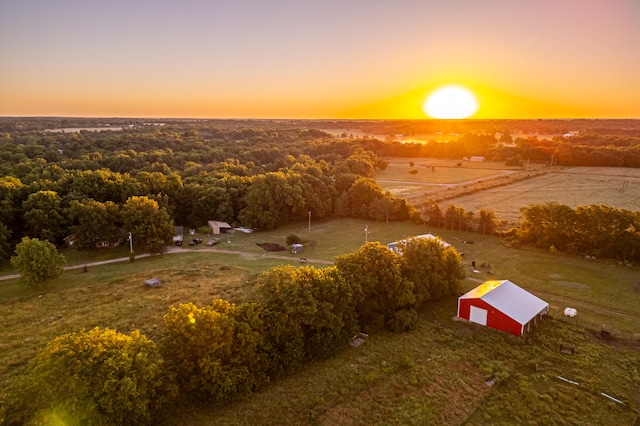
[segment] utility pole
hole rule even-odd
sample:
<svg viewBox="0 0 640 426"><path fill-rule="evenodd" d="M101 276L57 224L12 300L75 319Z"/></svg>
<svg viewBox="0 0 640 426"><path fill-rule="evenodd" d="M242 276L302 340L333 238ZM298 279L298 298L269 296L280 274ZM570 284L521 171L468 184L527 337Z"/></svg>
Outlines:
<svg viewBox="0 0 640 426"><path fill-rule="evenodd" d="M132 238L132 234L130 231L129 235L130 251L130 253L133 253L133 249L132 246L133 248Z"/></svg>
<svg viewBox="0 0 640 426"><path fill-rule="evenodd" d="M309 211L308 214L308 232L310 236L311 233L311 211Z"/></svg>
<svg viewBox="0 0 640 426"><path fill-rule="evenodd" d="M368 225L365 225L365 243L369 242L368 241Z"/></svg>

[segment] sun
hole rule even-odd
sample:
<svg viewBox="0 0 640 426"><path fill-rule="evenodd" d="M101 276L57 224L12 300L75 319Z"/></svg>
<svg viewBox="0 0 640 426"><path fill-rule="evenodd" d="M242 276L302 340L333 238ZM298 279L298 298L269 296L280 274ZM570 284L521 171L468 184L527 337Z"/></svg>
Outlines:
<svg viewBox="0 0 640 426"><path fill-rule="evenodd" d="M437 119L461 119L470 117L477 113L479 107L479 103L475 95L469 90L464 87L457 85L448 85L439 88L431 93L424 102L422 106L423 111L427 116Z"/></svg>

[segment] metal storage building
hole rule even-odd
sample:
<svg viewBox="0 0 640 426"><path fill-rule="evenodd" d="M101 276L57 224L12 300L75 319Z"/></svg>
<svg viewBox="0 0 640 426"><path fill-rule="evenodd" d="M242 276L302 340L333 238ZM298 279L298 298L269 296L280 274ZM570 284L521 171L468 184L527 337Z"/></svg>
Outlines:
<svg viewBox="0 0 640 426"><path fill-rule="evenodd" d="M530 330L532 325L548 312L549 304L543 300L532 294L508 280L493 280L484 283L458 298L457 317L485 326L516 335L521 335Z"/></svg>

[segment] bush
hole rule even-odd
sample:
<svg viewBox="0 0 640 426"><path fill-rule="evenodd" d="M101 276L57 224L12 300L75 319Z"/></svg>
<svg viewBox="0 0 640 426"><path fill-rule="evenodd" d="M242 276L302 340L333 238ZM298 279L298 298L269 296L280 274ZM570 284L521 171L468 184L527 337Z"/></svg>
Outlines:
<svg viewBox="0 0 640 426"><path fill-rule="evenodd" d="M139 424L150 423L153 413L170 393L166 385L155 344L137 331L127 335L108 329L96 328L88 332L72 333L57 337L46 345L30 365L28 374L19 379L9 391L0 417L7 424L54 424L56 419L62 424Z"/></svg>
<svg viewBox="0 0 640 426"><path fill-rule="evenodd" d="M23 237L21 242L15 246L16 256L12 256L11 261L11 265L19 271L21 275L20 281L31 287L43 287L51 283L59 277L63 271L63 266L66 262L64 256L58 253L55 246L48 241L35 238Z"/></svg>
<svg viewBox="0 0 640 426"><path fill-rule="evenodd" d="M215 299L211 305L199 308L192 303L180 304L165 315L166 332L162 347L162 352L168 369L177 379L177 384L185 395L216 399L224 399L236 394L247 393L257 388L268 380L266 370L270 364L265 339L267 327L262 324L264 315L260 314L258 306L251 304L238 307L222 299Z"/></svg>
<svg viewBox="0 0 640 426"><path fill-rule="evenodd" d="M410 169L409 173L412 174L417 174L418 172L418 170L414 168Z"/></svg>
<svg viewBox="0 0 640 426"><path fill-rule="evenodd" d="M302 238L297 235L298 234L291 234L287 235L286 239L286 243L289 247L290 246L294 244L300 244L303 242Z"/></svg>

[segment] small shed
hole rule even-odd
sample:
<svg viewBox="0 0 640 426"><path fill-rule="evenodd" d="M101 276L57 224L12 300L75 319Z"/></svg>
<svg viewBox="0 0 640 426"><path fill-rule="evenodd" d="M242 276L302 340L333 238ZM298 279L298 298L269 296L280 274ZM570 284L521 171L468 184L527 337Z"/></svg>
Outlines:
<svg viewBox="0 0 640 426"><path fill-rule="evenodd" d="M208 221L208 224L212 232L212 234L217 235L222 233L220 232L226 232L226 231L231 229L231 227L227 222L217 221Z"/></svg>
<svg viewBox="0 0 640 426"><path fill-rule="evenodd" d="M304 248L303 244L295 243L291 245L292 248L291 252L294 254L303 253L304 249Z"/></svg>
<svg viewBox="0 0 640 426"><path fill-rule="evenodd" d="M508 280L492 280L484 283L458 298L457 317L482 325L519 336L531 330L532 325L536 324L548 312L549 304L543 300L532 294Z"/></svg>
<svg viewBox="0 0 640 426"><path fill-rule="evenodd" d="M155 277L147 280L145 280L145 285L149 287L160 287L161 285L161 280Z"/></svg>

